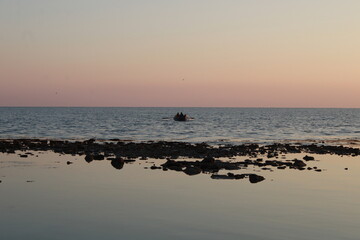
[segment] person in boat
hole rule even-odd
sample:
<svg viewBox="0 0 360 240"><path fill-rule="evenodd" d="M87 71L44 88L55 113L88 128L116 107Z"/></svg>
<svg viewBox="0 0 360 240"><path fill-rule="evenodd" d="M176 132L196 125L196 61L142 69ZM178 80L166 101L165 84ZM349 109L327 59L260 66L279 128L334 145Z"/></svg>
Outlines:
<svg viewBox="0 0 360 240"><path fill-rule="evenodd" d="M179 121L186 121L186 119L187 115L182 113L181 111L180 115L178 112L174 117L174 120Z"/></svg>

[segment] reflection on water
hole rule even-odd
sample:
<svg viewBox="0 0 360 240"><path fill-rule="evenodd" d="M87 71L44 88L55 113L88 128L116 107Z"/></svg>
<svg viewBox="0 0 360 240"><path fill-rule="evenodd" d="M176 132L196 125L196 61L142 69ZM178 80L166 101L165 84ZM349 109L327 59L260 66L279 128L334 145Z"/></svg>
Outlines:
<svg viewBox="0 0 360 240"><path fill-rule="evenodd" d="M360 232L358 225L360 218L359 187L360 157L342 157L330 155L314 155L316 161L306 162L309 167L317 167L323 171L288 169L280 169L270 166L266 169L253 165L235 170L220 169L217 174L221 175L246 173L262 175L267 180L254 184L240 180L215 180L210 177L213 173L203 173L191 176L181 171L176 171L151 168L151 166L161 166L167 160L145 160L127 161L107 160L86 162L83 157L66 155L60 156L54 153L37 153L26 158L20 158L16 155L0 154L0 212L0 239L191 239L337 239L358 239ZM304 155L289 155L282 160L302 159ZM246 158L237 158L230 161L244 161Z"/></svg>

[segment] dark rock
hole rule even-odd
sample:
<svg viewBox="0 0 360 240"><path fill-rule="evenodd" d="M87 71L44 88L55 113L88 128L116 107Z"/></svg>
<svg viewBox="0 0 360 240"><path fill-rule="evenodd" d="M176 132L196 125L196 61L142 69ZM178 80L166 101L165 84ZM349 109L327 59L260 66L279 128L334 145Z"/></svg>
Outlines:
<svg viewBox="0 0 360 240"><path fill-rule="evenodd" d="M219 164L218 166L216 163L209 163L205 162L205 163L202 162L200 166L201 169L206 172L216 172L220 170Z"/></svg>
<svg viewBox="0 0 360 240"><path fill-rule="evenodd" d="M137 161L134 159L124 159L124 162L127 163L131 163Z"/></svg>
<svg viewBox="0 0 360 240"><path fill-rule="evenodd" d="M22 158L27 158L29 156L25 154L23 154L19 156Z"/></svg>
<svg viewBox="0 0 360 240"><path fill-rule="evenodd" d="M169 166L168 169L170 170L177 171L181 172L179 171L183 171L183 166L181 165L172 165L174 166Z"/></svg>
<svg viewBox="0 0 360 240"><path fill-rule="evenodd" d="M221 168L219 164L223 163L221 161L217 161L212 157L206 157L200 162L200 166L199 166L203 171L208 172L215 172L219 170Z"/></svg>
<svg viewBox="0 0 360 240"><path fill-rule="evenodd" d="M224 175L216 174L212 174L211 177L213 179L220 180L224 180L235 179L235 177L233 176Z"/></svg>
<svg viewBox="0 0 360 240"><path fill-rule="evenodd" d="M168 159L164 164L162 164L163 167L168 169L171 170L178 171L182 171L184 166L183 165L182 163L178 162L177 162L173 160Z"/></svg>
<svg viewBox="0 0 360 240"><path fill-rule="evenodd" d="M85 161L89 163L93 161L94 160L94 156L91 154L89 154L85 156Z"/></svg>
<svg viewBox="0 0 360 240"><path fill-rule="evenodd" d="M215 159L212 157L206 157L200 162L203 163L215 163Z"/></svg>
<svg viewBox="0 0 360 240"><path fill-rule="evenodd" d="M121 158L117 158L113 160L112 159L111 164L114 168L119 170L123 168L124 164L124 160Z"/></svg>
<svg viewBox="0 0 360 240"><path fill-rule="evenodd" d="M302 168L306 166L306 164L301 160L300 160L294 159L296 160L292 160L294 161L293 166L297 168Z"/></svg>
<svg viewBox="0 0 360 240"><path fill-rule="evenodd" d="M67 161L67 165L73 164L73 162L69 161Z"/></svg>
<svg viewBox="0 0 360 240"><path fill-rule="evenodd" d="M315 169L315 171L319 172L323 171L320 169Z"/></svg>
<svg viewBox="0 0 360 240"><path fill-rule="evenodd" d="M162 167L170 170L178 171L182 171L184 166L180 163L173 160L168 159L165 163L161 165Z"/></svg>
<svg viewBox="0 0 360 240"><path fill-rule="evenodd" d="M262 181L266 179L262 176L254 174L249 174L249 179L250 183L257 183Z"/></svg>
<svg viewBox="0 0 360 240"><path fill-rule="evenodd" d="M299 153L303 152L317 154L330 154L356 156L360 156L360 149L342 146L331 146L311 144L309 145L297 144L293 145L287 144L273 144L262 146L255 144L225 145L214 147L207 144L193 144L181 142L167 142L163 141L157 142L152 141L137 143L129 141L109 142L97 142L93 138L83 142L75 141L44 140L40 139L16 139L12 140L0 139L0 152L7 152L12 153L18 151L46 151L50 150L60 154L64 154L81 155L87 152L104 152L109 154L115 154L121 152L123 157L140 158L138 157L161 158L171 156L175 156L195 158L202 158L205 156L211 156L210 159L214 157L223 157L244 156L257 157L259 154L271 157L276 157L281 153Z"/></svg>
<svg viewBox="0 0 360 240"><path fill-rule="evenodd" d="M162 168L160 167L158 167L154 165L149 168L153 170L160 169Z"/></svg>
<svg viewBox="0 0 360 240"><path fill-rule="evenodd" d="M307 156L303 157L303 160L308 161L316 160L314 158L314 157L306 155Z"/></svg>
<svg viewBox="0 0 360 240"><path fill-rule="evenodd" d="M234 175L234 178L238 180L239 179L243 179L247 176L244 174L238 174Z"/></svg>
<svg viewBox="0 0 360 240"><path fill-rule="evenodd" d="M175 165L179 164L175 161L170 159L166 159L168 160L163 164L161 165L165 167L166 167L174 165Z"/></svg>
<svg viewBox="0 0 360 240"><path fill-rule="evenodd" d="M200 168L196 167L186 167L184 171L184 173L191 176L194 175L200 174L202 170Z"/></svg>
<svg viewBox="0 0 360 240"><path fill-rule="evenodd" d="M104 160L105 158L105 156L101 154L96 154L98 155L94 155L93 158L95 160Z"/></svg>
<svg viewBox="0 0 360 240"><path fill-rule="evenodd" d="M346 170L348 170L348 168L343 168Z"/></svg>

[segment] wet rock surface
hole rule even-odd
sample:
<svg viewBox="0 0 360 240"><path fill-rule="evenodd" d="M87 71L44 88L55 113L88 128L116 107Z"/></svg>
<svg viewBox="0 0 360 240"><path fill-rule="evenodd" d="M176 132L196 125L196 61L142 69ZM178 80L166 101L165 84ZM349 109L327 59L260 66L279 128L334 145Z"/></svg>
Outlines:
<svg viewBox="0 0 360 240"><path fill-rule="evenodd" d="M201 158L210 157L206 160L211 162L211 158L242 156L250 156L265 155L269 158L276 158L280 154L295 153L324 154L328 154L360 156L360 149L342 146L332 146L311 144L307 145L273 144L261 146L257 144L225 145L219 146L211 146L205 143L194 144L182 142L168 142L164 141L154 142L140 142L114 141L98 141L91 139L83 141L50 140L36 139L0 139L0 152L12 154L19 150L22 151L52 151L63 154L87 155L89 161L94 160L103 160L106 155L113 155L131 158L140 158L144 159L151 158L164 158L169 157L173 159L178 157ZM305 161L313 160L311 156L305 156ZM27 154L22 154L22 157L27 157Z"/></svg>
<svg viewBox="0 0 360 240"><path fill-rule="evenodd" d="M197 167L193 167L189 166L191 167L186 167L184 171L184 173L191 176L192 175L196 175L201 173L202 172L201 168Z"/></svg>
<svg viewBox="0 0 360 240"><path fill-rule="evenodd" d="M307 161L311 161L315 160L315 158L311 156L306 155L303 159L303 160Z"/></svg>
<svg viewBox="0 0 360 240"><path fill-rule="evenodd" d="M294 161L293 159L294 163L293 161L293 166L297 168L302 168L306 166L306 165L303 161L295 159Z"/></svg>
<svg viewBox="0 0 360 240"><path fill-rule="evenodd" d="M54 140L32 139L0 139L0 152L10 154L14 154L18 151L23 151L18 155L23 159L34 154L29 151L51 151L61 154L80 155L87 162L108 160L115 169L122 170L125 164L130 164L136 161L143 162L150 158L153 159L167 159L162 165L153 165L145 168L153 170L173 171L182 172L187 175L191 176L201 174L211 174L211 179L230 179L235 180L244 179L248 179L250 183L256 183L266 180L263 176L247 173L238 173L218 174L223 170L239 172L251 168L257 168L262 171L269 171L290 169L304 171L304 170L321 172L324 169L320 169L315 166L308 166L309 161L315 161L315 158L310 154L330 154L352 156L360 156L360 149L342 146L308 145L273 144L269 145L248 144L212 146L204 143L198 144L193 144L181 142L132 142L113 140L115 141L98 141L91 139L84 141L70 141ZM301 159L285 160L285 154L302 153L307 154ZM237 156L248 157L248 159L237 161L228 160L226 161L218 159L223 158L235 159ZM66 161L69 166L74 162ZM180 160L184 158L188 160Z"/></svg>
<svg viewBox="0 0 360 240"><path fill-rule="evenodd" d="M211 179L238 179L249 178L250 183L256 183L265 180L265 178L261 176L254 174L235 174L230 172L226 175L218 174L219 171L227 170L234 171L240 171L248 169L252 166L253 168L257 167L264 171L266 170L275 171L272 169L291 169L296 170L323 171L315 167L310 167L304 168L308 165L301 160L296 159L292 160L286 160L282 161L278 160L273 160L259 161L259 159L254 160L246 159L243 161L226 161L218 160L214 158L210 157L206 157L201 160L190 161L192 160L175 160L168 158L166 162L161 165L161 167L153 167L150 169L161 169L165 171L174 171L183 172L188 175L196 175L201 173L208 174L212 174Z"/></svg>
<svg viewBox="0 0 360 240"><path fill-rule="evenodd" d="M125 163L124 159L120 158L115 158L111 160L111 164L114 168L119 170L122 169Z"/></svg>

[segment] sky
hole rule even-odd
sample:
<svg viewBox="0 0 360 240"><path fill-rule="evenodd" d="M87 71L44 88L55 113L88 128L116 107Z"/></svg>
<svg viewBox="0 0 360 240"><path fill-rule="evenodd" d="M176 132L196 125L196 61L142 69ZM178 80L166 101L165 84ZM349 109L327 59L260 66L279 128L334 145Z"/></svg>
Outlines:
<svg viewBox="0 0 360 240"><path fill-rule="evenodd" d="M64 0L60 1L38 0L0 0L0 106L113 106L146 107L330 107L360 108L360 1L356 0L270 0L180 0L130 0Z"/></svg>

